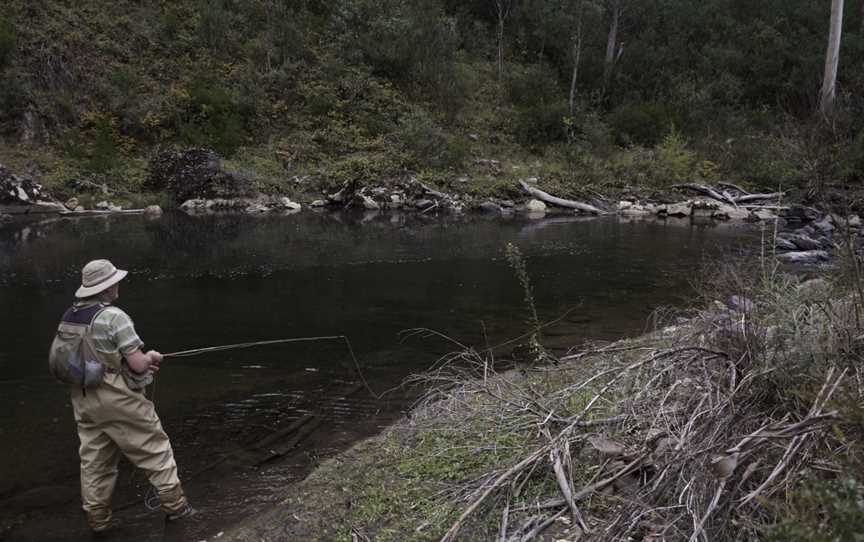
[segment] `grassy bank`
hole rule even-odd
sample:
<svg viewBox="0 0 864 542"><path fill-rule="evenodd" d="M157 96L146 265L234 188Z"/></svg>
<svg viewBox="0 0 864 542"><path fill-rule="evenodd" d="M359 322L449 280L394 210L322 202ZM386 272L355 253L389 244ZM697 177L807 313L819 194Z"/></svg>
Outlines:
<svg viewBox="0 0 864 542"><path fill-rule="evenodd" d="M535 348L536 362L509 370L488 351L462 350L441 360L435 371L418 378L430 389L426 400L390 430L321 465L307 480L288 489L282 505L228 534L231 540L627 540L854 540L864 515L862 504L862 390L860 374L862 292L857 259L816 280L783 273L768 261L749 267L727 267L704 282L700 307L682 318L672 317L656 331L641 337L603 345L584 345L558 360Z"/></svg>
<svg viewBox="0 0 864 542"><path fill-rule="evenodd" d="M190 0L166 3L90 0L76 3L8 1L0 10L0 73L7 84L0 88L0 162L19 174L31 173L62 198L74 195L80 180L102 184L119 193L140 194L154 153L160 148L194 146L216 149L230 167L250 176L258 189L309 202L349 181L364 186L387 186L413 176L438 189L480 196L515 197L517 178L538 177L541 187L561 196L584 199L599 193L616 197L635 191L649 195L679 181L731 182L756 191L788 190L798 199L829 197L831 188L861 183L864 141L860 134L860 97L841 91L832 124L812 117L813 79L821 73L826 16L811 4L799 0L736 10L714 0L701 6L648 3L634 10L621 37L633 45L610 76L603 67L607 10L548 1L528 3L508 18L501 70L496 63L495 14L488 2L410 1L301 2ZM568 104L574 51L571 32L580 25L585 29L578 90ZM852 58L864 48L855 14L850 13L843 54ZM852 62L843 64L841 83L852 89L860 86L862 70Z"/></svg>

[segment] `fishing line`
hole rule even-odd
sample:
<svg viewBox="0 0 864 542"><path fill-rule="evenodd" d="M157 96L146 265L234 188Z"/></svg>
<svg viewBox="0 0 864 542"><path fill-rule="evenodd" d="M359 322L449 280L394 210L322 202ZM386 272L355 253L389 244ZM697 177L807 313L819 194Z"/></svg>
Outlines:
<svg viewBox="0 0 864 542"><path fill-rule="evenodd" d="M191 357L207 353L221 352L222 351L243 349L262 346L303 342L328 341L343 340L353 361L356 370L364 386L371 395L376 399L380 400L382 396L375 393L371 388L366 380L354 351L351 343L347 336L343 335L330 336L292 338L240 343L200 348L181 351L163 354L163 358L174 358Z"/></svg>

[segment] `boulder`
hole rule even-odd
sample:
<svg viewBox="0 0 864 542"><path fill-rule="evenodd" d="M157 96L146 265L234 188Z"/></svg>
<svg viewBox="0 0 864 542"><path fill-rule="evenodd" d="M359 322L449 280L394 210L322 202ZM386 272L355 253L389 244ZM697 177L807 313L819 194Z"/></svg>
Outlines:
<svg viewBox="0 0 864 542"><path fill-rule="evenodd" d="M666 206L666 216L691 216L692 212L692 207L690 202L682 202L680 203L670 204Z"/></svg>
<svg viewBox="0 0 864 542"><path fill-rule="evenodd" d="M149 205L144 210L144 215L147 216L157 217L163 214L161 207L157 205Z"/></svg>
<svg viewBox="0 0 864 542"><path fill-rule="evenodd" d="M526 212L531 213L546 213L547 207L545 203L536 199L532 199L526 203L525 208Z"/></svg>
<svg viewBox="0 0 864 542"><path fill-rule="evenodd" d="M426 198L417 200L414 204L415 208L421 210L425 210L432 207L436 203L430 199L424 199Z"/></svg>
<svg viewBox="0 0 864 542"><path fill-rule="evenodd" d="M318 199L320 200L314 200L310 205L311 207L316 208L324 207L327 203L323 200Z"/></svg>
<svg viewBox="0 0 864 542"><path fill-rule="evenodd" d="M79 208L79 200L75 197L73 197L68 200L65 203L66 208L70 210L75 210L78 206Z"/></svg>
<svg viewBox="0 0 864 542"><path fill-rule="evenodd" d="M782 237L777 237L775 240L775 247L782 250L793 251L798 250L797 246L789 240Z"/></svg>
<svg viewBox="0 0 864 542"><path fill-rule="evenodd" d="M760 221L765 221L774 220L778 217L774 213L768 210L764 209L757 209L752 212L751 216Z"/></svg>
<svg viewBox="0 0 864 542"><path fill-rule="evenodd" d="M819 214L815 209L799 205L794 205L781 211L781 216L791 222L809 222L819 219Z"/></svg>
<svg viewBox="0 0 864 542"><path fill-rule="evenodd" d="M829 217L827 217L815 223L814 222L813 227L819 231L825 233L830 233L834 231L835 227Z"/></svg>
<svg viewBox="0 0 864 542"><path fill-rule="evenodd" d="M362 194L358 194L358 198L360 202L364 209L369 210L379 210L380 206L374 199L366 195Z"/></svg>
<svg viewBox="0 0 864 542"><path fill-rule="evenodd" d="M710 216L715 219L722 220L749 220L751 217L751 213L746 209L730 206L732 205L721 204L714 210Z"/></svg>
<svg viewBox="0 0 864 542"><path fill-rule="evenodd" d="M0 213L15 214L58 213L67 211L65 206L54 201L51 195L39 184L29 178L16 175L0 164Z"/></svg>
<svg viewBox="0 0 864 542"><path fill-rule="evenodd" d="M820 242L804 235L800 234L785 234L783 237L795 245L799 249L804 251L817 250L823 248Z"/></svg>
<svg viewBox="0 0 864 542"><path fill-rule="evenodd" d="M713 217L714 213L720 208L720 204L712 201L698 200L691 203L691 215L695 217Z"/></svg>
<svg viewBox="0 0 864 542"><path fill-rule="evenodd" d="M812 250L808 251L796 251L783 253L777 255L777 259L785 263L800 264L814 264L828 260L829 256L828 252L821 250Z"/></svg>
<svg viewBox="0 0 864 542"><path fill-rule="evenodd" d="M159 152L150 162L150 173L144 184L145 190L168 192L178 201L206 198L231 198L248 197L253 194L252 184L246 177L223 168L221 158L214 152L207 149L193 148L179 151L169 150Z"/></svg>
<svg viewBox="0 0 864 542"><path fill-rule="evenodd" d="M284 209L291 211L299 211L302 209L302 205L296 202L294 202L287 197L280 197L278 200L279 205Z"/></svg>
<svg viewBox="0 0 864 542"><path fill-rule="evenodd" d="M505 210L501 206L494 202L488 200L481 203L478 207L482 212L491 214L494 213L501 214Z"/></svg>

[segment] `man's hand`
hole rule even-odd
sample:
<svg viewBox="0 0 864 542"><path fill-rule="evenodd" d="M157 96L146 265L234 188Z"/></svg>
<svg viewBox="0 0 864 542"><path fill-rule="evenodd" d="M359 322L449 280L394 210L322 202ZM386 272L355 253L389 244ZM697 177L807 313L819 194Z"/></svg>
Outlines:
<svg viewBox="0 0 864 542"><path fill-rule="evenodd" d="M163 359L163 355L159 352L154 350L149 350L146 355L149 357L150 362L149 369L153 374L157 373L160 369L160 364Z"/></svg>

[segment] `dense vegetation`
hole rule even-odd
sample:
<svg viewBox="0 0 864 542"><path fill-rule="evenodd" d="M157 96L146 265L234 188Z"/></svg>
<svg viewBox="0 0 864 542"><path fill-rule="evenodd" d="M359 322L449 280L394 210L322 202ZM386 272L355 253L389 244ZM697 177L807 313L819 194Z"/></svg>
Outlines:
<svg viewBox="0 0 864 542"><path fill-rule="evenodd" d="M719 179L820 193L825 185L860 182L864 168L864 95L864 16L861 2L847 2L835 110L830 120L815 116L828 36L830 1L658 0L247 0L29 2L10 0L0 6L0 160L13 168L40 171L51 186L86 177L135 191L145 177L147 160L157 146L197 145L214 148L256 179L262 189L328 188L349 179L378 183L414 174L444 188L467 176L459 189L479 193L506 192L515 177L535 176L562 194L664 185L685 179ZM490 168L481 158L500 160L502 168Z"/></svg>

